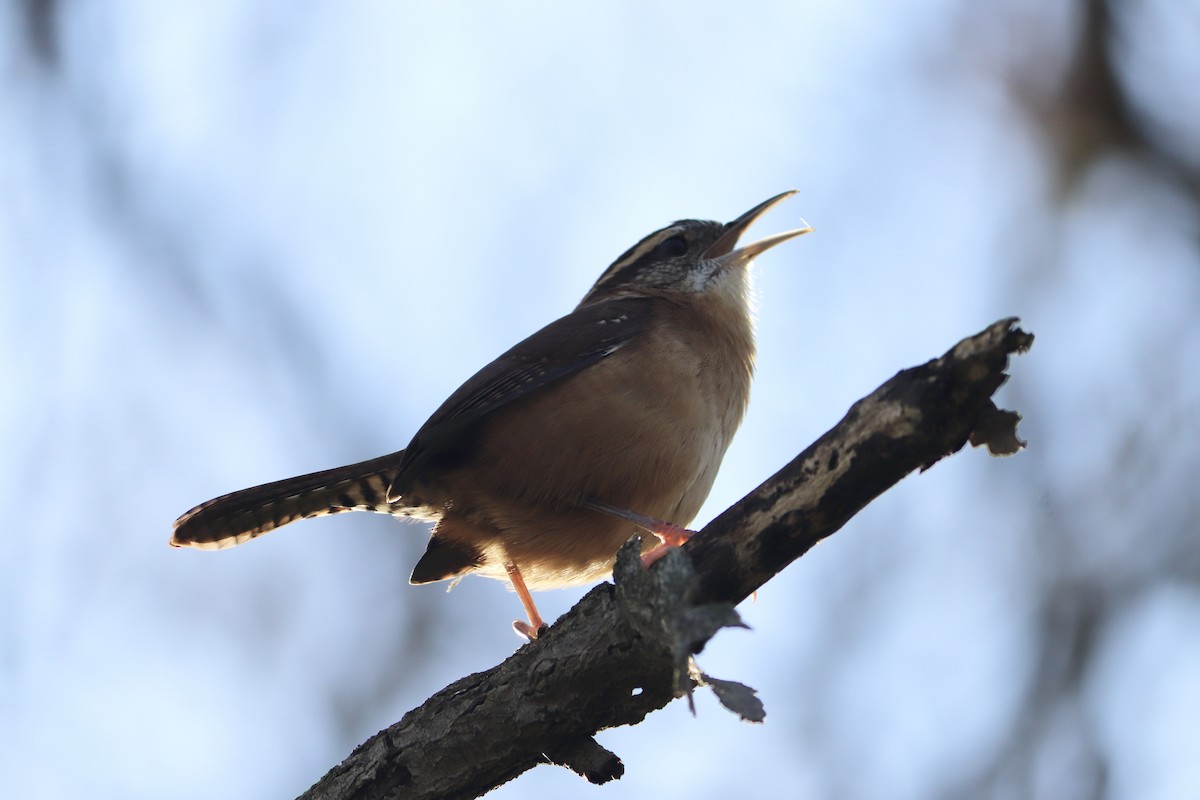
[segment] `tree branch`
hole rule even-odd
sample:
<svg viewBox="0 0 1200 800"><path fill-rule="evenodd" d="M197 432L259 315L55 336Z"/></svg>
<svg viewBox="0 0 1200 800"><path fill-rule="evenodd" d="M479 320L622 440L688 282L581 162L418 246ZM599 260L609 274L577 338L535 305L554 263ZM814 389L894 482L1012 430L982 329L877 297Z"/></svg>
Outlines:
<svg viewBox="0 0 1200 800"><path fill-rule="evenodd" d="M1022 444L1014 432L1019 415L997 409L990 397L1005 380L1009 355L1026 351L1034 339L1007 318L962 341L942 357L901 372L854 406L837 425L766 482L714 520L678 552L670 553L650 570L641 570L634 547L624 547L614 571L616 583L597 586L535 642L524 646L500 665L451 684L387 729L371 737L302 796L311 800L369 800L373 798L476 797L541 763L560 763L597 784L621 777L623 764L591 738L601 729L633 724L692 688L700 675L687 662L721 626L739 624L733 607L910 472L925 469L971 442L999 455L1015 452ZM746 716L753 719L757 700L746 686L701 676Z"/></svg>

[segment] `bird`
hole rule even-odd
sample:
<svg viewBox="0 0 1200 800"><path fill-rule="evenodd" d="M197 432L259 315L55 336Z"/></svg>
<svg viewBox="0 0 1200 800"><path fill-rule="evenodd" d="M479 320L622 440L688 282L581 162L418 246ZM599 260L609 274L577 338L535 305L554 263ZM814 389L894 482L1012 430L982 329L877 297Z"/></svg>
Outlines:
<svg viewBox="0 0 1200 800"><path fill-rule="evenodd" d="M435 522L427 546L411 573L411 584L459 579L472 573L511 583L529 619L512 623L518 633L533 641L545 626L530 591L591 583L609 576L619 546L643 530L643 560L647 565L691 536L690 525L708 495L726 451L747 410L755 353L748 269L755 256L813 229L807 225L737 247L746 228L796 191L786 191L760 203L728 223L686 218L643 237L609 266L573 310L511 347L468 379L421 425L405 449L372 459L224 494L190 509L175 521L170 545L214 550L235 546L297 520L356 510Z"/></svg>

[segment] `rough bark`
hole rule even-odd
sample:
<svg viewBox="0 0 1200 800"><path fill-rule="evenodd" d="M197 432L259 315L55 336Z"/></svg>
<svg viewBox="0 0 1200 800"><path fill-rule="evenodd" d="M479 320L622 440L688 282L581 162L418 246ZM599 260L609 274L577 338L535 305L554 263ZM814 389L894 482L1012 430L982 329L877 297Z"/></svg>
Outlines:
<svg viewBox="0 0 1200 800"><path fill-rule="evenodd" d="M311 800L366 800L374 798L465 798L478 796L541 763L559 763L597 784L621 777L624 765L591 737L602 729L635 723L698 685L710 685L726 705L748 719L761 719L761 706L749 688L701 675L689 660L720 627L740 624L733 607L911 471L927 468L971 442L999 455L1015 452L1022 444L1016 436L1017 413L997 410L990 397L1005 380L1009 355L1024 352L1034 339L1007 318L960 342L942 357L901 372L854 406L837 425L766 482L710 523L692 541L648 570L641 569L634 547L624 548L614 572L616 583L597 586L535 642L524 646L498 666L452 683L388 728L372 736L302 796Z"/></svg>

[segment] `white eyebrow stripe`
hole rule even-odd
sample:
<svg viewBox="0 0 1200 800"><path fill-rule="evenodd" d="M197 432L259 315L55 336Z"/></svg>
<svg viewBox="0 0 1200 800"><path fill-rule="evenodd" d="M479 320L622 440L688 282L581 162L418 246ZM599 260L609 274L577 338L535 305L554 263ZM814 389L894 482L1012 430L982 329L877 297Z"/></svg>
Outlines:
<svg viewBox="0 0 1200 800"><path fill-rule="evenodd" d="M618 261L613 263L605 273L597 282L593 288L604 285L616 274L628 266L637 262L665 239L680 232L679 226L672 226L651 234L637 244L629 254Z"/></svg>

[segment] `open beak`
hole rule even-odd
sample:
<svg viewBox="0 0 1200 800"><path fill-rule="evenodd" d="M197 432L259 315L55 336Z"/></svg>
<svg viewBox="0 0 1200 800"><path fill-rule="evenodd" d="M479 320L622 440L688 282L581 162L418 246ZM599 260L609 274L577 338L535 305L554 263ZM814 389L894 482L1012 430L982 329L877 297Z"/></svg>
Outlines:
<svg viewBox="0 0 1200 800"><path fill-rule="evenodd" d="M802 228L794 229L770 236L734 250L739 238L750 225L767 211L784 200L797 193L794 189L775 196L756 206L724 226L724 233L703 253L706 259L720 259L728 265L747 263L763 252L783 242L812 231L813 227L806 225Z"/></svg>

